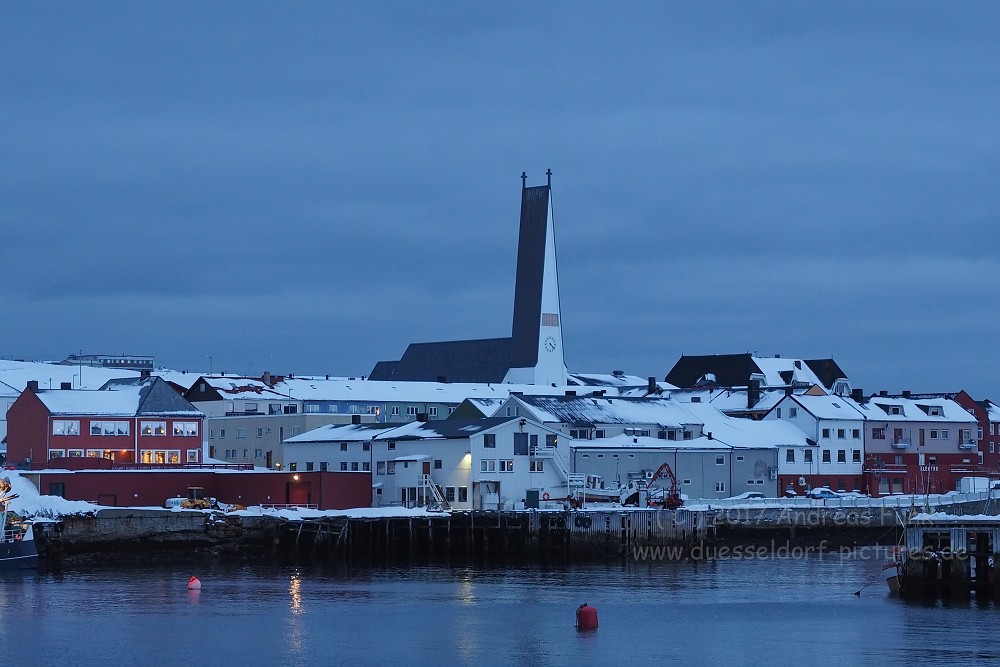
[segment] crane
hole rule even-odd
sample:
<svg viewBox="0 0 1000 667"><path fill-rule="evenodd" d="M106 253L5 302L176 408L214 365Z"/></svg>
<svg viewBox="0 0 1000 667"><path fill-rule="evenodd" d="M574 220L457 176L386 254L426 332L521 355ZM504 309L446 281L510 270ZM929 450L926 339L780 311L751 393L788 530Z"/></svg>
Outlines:
<svg viewBox="0 0 1000 667"><path fill-rule="evenodd" d="M666 491L663 501L663 508L672 510L683 506L683 500L679 494L677 480L675 475L668 463L664 462L653 474L646 482L647 489L651 487L656 480L665 475L669 478L671 483L670 488Z"/></svg>

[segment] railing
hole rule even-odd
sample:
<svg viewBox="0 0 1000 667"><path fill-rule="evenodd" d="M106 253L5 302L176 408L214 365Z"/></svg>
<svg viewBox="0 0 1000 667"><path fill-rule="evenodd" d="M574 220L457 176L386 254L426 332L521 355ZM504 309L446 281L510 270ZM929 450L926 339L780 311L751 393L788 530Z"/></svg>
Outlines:
<svg viewBox="0 0 1000 667"><path fill-rule="evenodd" d="M989 491L982 492L935 494L914 494L882 496L877 498L858 496L847 496L824 499L803 498L721 499L691 499L685 502L685 507L702 506L723 509L733 507L777 508L816 507L844 508L893 507L909 507L922 508L926 506L936 507L985 500L991 496Z"/></svg>
<svg viewBox="0 0 1000 667"><path fill-rule="evenodd" d="M271 503L258 505L263 509L318 509L318 504L313 503L293 504L272 504Z"/></svg>
<svg viewBox="0 0 1000 667"><path fill-rule="evenodd" d="M254 470L253 464L241 463L208 464L194 463L117 463L110 467L115 470L164 470L187 469L211 469L234 470Z"/></svg>
<svg viewBox="0 0 1000 667"><path fill-rule="evenodd" d="M430 490L432 496L435 502L442 506L446 506L446 501L429 474L422 474L420 480L423 487Z"/></svg>
<svg viewBox="0 0 1000 667"><path fill-rule="evenodd" d="M553 462L561 477L569 483L569 478L571 474L569 471L569 467L559 451L555 448L534 446L529 449L531 456L540 459L547 459Z"/></svg>

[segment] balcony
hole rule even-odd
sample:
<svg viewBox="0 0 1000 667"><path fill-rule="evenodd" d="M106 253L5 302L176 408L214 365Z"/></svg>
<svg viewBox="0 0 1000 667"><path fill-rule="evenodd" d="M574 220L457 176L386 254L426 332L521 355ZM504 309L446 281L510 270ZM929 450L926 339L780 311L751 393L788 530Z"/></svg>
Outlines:
<svg viewBox="0 0 1000 667"><path fill-rule="evenodd" d="M893 449L905 450L909 448L911 444L911 440L898 440L894 442L891 445Z"/></svg>
<svg viewBox="0 0 1000 667"><path fill-rule="evenodd" d="M976 443L970 440L970 441L963 440L958 443L958 448L965 450L970 450L976 448Z"/></svg>

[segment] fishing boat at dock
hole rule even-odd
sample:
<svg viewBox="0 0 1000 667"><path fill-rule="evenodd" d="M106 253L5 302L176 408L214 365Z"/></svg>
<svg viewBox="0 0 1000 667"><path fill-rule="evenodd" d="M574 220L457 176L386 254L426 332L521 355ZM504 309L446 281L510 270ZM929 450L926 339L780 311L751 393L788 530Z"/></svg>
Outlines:
<svg viewBox="0 0 1000 667"><path fill-rule="evenodd" d="M986 515L954 515L939 512L931 514L916 514L905 523L905 549L894 553L892 560L886 563L883 572L890 591L906 595L949 595L966 593L1000 600L1000 582L995 575L995 563L1000 554L1000 516Z"/></svg>
<svg viewBox="0 0 1000 667"><path fill-rule="evenodd" d="M38 561L38 554L34 536L32 523L19 517L8 509L9 502L17 498L18 494L11 492L11 485L8 478L1 478L0 483L0 527L2 527L2 536L0 536L0 570L23 569L37 567Z"/></svg>

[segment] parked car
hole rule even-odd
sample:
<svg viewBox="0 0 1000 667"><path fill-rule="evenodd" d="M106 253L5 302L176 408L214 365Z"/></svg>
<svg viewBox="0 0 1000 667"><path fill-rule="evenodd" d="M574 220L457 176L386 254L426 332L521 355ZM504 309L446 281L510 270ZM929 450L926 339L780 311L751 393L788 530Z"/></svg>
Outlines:
<svg viewBox="0 0 1000 667"><path fill-rule="evenodd" d="M809 490L806 495L810 498L817 499L832 499L843 498L842 494L833 491L827 487L818 487Z"/></svg>
<svg viewBox="0 0 1000 667"><path fill-rule="evenodd" d="M762 499L766 496L761 492L753 491L749 491L729 498L731 500L745 500Z"/></svg>

